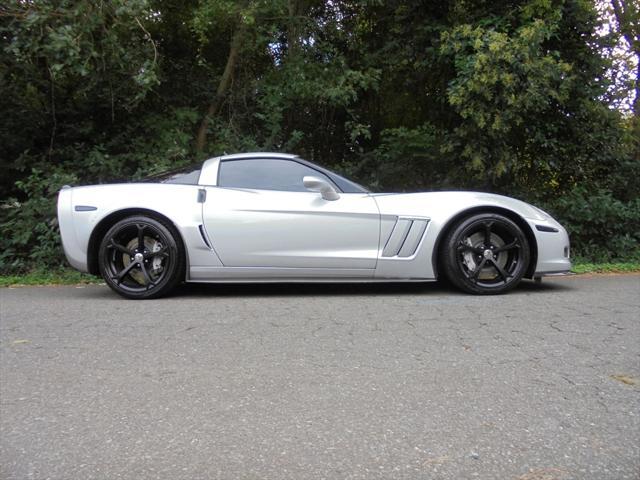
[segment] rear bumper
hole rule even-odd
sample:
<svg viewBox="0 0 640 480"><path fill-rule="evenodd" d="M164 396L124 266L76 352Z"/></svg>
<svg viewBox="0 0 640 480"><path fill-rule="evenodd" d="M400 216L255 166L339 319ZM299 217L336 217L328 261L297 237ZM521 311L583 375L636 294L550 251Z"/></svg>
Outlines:
<svg viewBox="0 0 640 480"><path fill-rule="evenodd" d="M73 220L72 193L72 188L64 188L59 193L57 206L58 222L64 253L70 265L74 268L82 272L88 273L88 269L86 251L81 246L77 236Z"/></svg>

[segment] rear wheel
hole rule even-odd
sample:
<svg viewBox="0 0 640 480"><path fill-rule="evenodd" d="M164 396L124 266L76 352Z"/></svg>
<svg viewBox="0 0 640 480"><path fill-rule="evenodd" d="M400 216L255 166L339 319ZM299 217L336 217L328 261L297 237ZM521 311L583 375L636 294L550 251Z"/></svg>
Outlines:
<svg viewBox="0 0 640 480"><path fill-rule="evenodd" d="M184 270L184 256L178 235L173 228L153 218L145 216L132 216L119 221L108 230L99 247L99 269L108 286L125 298L140 299L155 298L166 294L181 281Z"/></svg>
<svg viewBox="0 0 640 480"><path fill-rule="evenodd" d="M471 216L461 220L453 227L445 239L440 254L443 261L444 272L449 281L464 291L477 294L497 294L509 291L519 283L527 270L530 258L530 249L526 236L517 224L504 215L485 213Z"/></svg>

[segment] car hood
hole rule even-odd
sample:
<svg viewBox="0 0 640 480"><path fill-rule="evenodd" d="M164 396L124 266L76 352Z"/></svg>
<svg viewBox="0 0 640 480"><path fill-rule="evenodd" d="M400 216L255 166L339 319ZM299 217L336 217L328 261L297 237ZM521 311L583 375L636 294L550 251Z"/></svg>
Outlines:
<svg viewBox="0 0 640 480"><path fill-rule="evenodd" d="M382 215L397 215L420 216L433 218L448 217L466 209L478 207L495 207L507 209L515 212L525 218L540 220L550 218L543 211L534 206L517 199L495 194L480 192L458 191L444 191L440 192L400 193L377 193L371 194L378 206Z"/></svg>

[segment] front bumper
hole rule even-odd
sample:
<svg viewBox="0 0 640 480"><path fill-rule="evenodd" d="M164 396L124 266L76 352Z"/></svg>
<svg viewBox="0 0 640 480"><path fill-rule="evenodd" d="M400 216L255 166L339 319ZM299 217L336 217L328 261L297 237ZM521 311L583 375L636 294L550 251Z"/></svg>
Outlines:
<svg viewBox="0 0 640 480"><path fill-rule="evenodd" d="M535 271L532 277L539 277L551 275L560 275L567 274L571 271L570 250L570 241L567 231L556 221L552 218L548 218L543 221L539 220L528 220L536 238L537 248L537 261Z"/></svg>

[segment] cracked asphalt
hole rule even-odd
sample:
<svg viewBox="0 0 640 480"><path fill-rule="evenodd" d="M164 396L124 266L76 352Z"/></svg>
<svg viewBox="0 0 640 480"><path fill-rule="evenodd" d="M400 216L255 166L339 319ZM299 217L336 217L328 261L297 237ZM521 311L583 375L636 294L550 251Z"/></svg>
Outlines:
<svg viewBox="0 0 640 480"><path fill-rule="evenodd" d="M103 286L0 289L0 479L28 479L416 479L613 480L640 478L640 275L567 277L538 284L527 282L507 296L479 297L460 294L438 285L358 285L183 286L172 298L149 301L125 301Z"/></svg>

